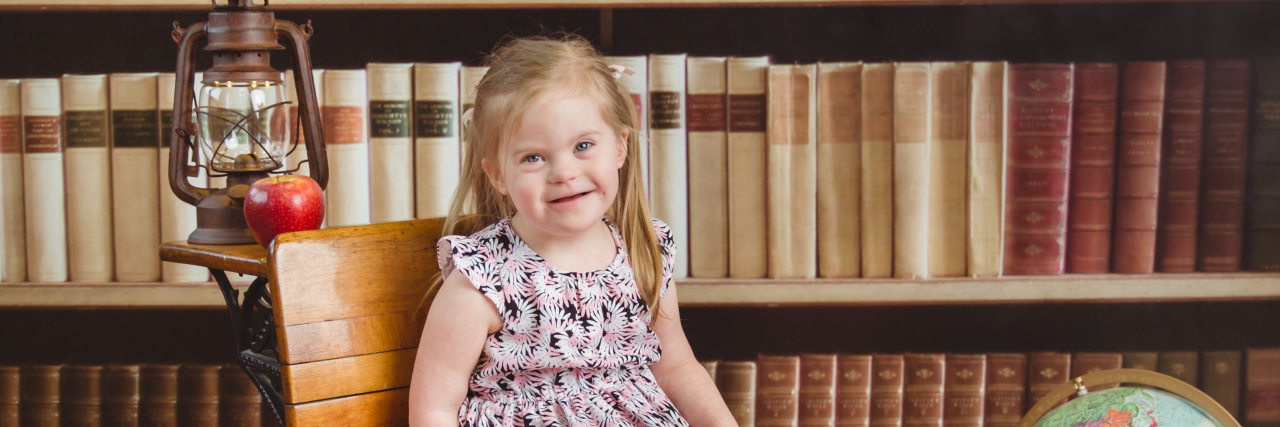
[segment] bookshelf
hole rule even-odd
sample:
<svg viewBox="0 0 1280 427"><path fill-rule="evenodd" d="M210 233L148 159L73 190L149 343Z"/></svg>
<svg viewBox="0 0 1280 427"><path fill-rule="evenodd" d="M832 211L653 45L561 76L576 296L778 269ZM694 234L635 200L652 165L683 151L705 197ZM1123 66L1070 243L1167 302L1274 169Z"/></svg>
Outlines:
<svg viewBox="0 0 1280 427"><path fill-rule="evenodd" d="M693 1L673 0L392 0L275 0L270 5L272 10L365 9L483 9L506 8L608 8L669 7L787 7L897 5L968 5L1050 3L1110 3L1204 1L1200 0L1122 0L1118 1L1080 0L697 0ZM208 5L197 2L178 2L167 0L13 0L0 5L0 10L29 11L76 10L122 11L127 10L206 10ZM1225 0L1207 0L1211 2L1219 2Z"/></svg>

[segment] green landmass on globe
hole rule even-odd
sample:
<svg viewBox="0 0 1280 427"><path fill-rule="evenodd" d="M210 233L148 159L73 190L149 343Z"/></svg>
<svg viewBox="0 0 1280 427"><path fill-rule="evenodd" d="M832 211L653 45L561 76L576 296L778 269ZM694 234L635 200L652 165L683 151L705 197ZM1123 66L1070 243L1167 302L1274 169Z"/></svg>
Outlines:
<svg viewBox="0 0 1280 427"><path fill-rule="evenodd" d="M1036 423L1034 427L1223 427L1213 417L1192 402L1170 393L1158 389L1129 387L1092 392L1073 400L1051 412Z"/></svg>

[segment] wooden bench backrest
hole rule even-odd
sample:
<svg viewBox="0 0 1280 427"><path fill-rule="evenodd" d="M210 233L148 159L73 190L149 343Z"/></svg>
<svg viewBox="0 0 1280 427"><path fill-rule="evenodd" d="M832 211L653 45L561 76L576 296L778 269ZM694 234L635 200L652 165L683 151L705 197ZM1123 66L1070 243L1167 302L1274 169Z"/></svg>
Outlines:
<svg viewBox="0 0 1280 427"><path fill-rule="evenodd" d="M428 304L422 302L430 281L439 271L434 249L444 223L442 218L284 234L277 238L270 260L270 282L282 375L286 422L291 426L319 426L323 425L368 426L407 425L408 386Z"/></svg>

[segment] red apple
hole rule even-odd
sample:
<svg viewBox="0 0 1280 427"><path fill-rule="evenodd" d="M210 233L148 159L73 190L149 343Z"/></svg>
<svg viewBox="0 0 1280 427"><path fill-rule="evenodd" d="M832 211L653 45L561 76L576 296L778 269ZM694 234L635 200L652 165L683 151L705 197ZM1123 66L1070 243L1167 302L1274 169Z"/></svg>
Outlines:
<svg viewBox="0 0 1280 427"><path fill-rule="evenodd" d="M257 180L249 189L244 199L244 210L246 221L256 241L263 247L268 247L277 234L292 232L319 229L325 214L324 196L319 185L309 177L298 175L284 175Z"/></svg>

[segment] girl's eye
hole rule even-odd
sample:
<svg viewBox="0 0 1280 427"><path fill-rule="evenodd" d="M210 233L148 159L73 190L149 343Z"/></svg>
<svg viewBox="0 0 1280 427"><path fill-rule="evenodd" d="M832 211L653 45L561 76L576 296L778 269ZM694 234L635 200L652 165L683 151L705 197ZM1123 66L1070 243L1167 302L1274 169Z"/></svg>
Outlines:
<svg viewBox="0 0 1280 427"><path fill-rule="evenodd" d="M525 156L523 160L523 161L532 163L533 162L538 162L542 160L542 157L539 155L533 154Z"/></svg>
<svg viewBox="0 0 1280 427"><path fill-rule="evenodd" d="M575 152L583 151L591 147L595 143L588 141L583 141L578 143L575 147Z"/></svg>

